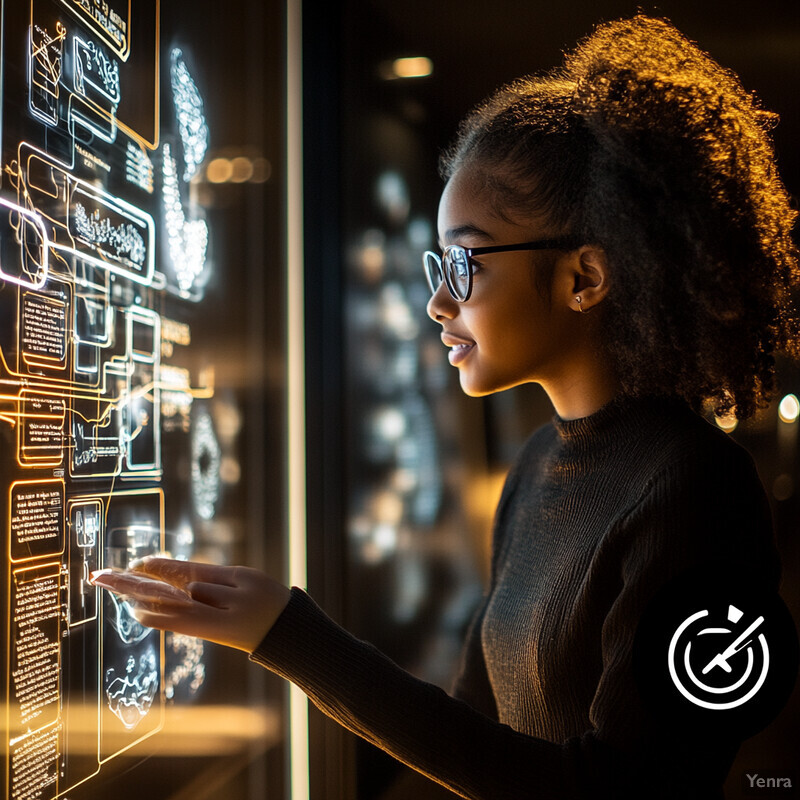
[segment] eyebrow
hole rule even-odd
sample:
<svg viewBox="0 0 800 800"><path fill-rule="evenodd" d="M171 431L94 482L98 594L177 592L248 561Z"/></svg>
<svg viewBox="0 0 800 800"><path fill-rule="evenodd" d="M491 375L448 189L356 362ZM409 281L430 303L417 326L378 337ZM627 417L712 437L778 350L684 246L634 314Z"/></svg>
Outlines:
<svg viewBox="0 0 800 800"><path fill-rule="evenodd" d="M472 224L463 224L447 230L445 234L444 241L448 243L456 241L465 236L471 236L480 238L489 242L495 242L494 236ZM438 244L442 245L441 240Z"/></svg>

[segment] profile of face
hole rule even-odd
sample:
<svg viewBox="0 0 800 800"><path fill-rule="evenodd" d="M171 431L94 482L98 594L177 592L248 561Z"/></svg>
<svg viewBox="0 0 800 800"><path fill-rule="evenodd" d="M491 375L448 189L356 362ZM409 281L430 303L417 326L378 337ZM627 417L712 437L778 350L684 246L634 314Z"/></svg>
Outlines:
<svg viewBox="0 0 800 800"><path fill-rule="evenodd" d="M481 396L528 382L548 383L570 381L570 371L578 357L585 357L587 324L580 311L600 301L605 290L605 274L598 274L592 262L598 251L583 247L575 251L515 251L494 253L473 257L473 293L465 303L456 302L443 282L428 302L428 315L442 326L441 340L450 348L449 362L459 370L461 388L469 396ZM467 248L514 244L550 238L557 234L541 216L523 218L497 212L478 169L465 165L450 178L442 195L438 215L439 245L457 244ZM536 270L541 269L548 259L553 260L553 279L543 292L537 287Z"/></svg>

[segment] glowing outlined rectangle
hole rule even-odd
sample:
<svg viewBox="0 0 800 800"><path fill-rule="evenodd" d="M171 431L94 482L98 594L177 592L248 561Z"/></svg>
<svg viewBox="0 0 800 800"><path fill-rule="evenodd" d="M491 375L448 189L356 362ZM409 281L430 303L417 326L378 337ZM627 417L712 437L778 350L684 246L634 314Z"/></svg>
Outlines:
<svg viewBox="0 0 800 800"><path fill-rule="evenodd" d="M56 623L47 651L39 654L44 659L54 651L58 652L55 660L58 666L53 675L49 676L51 682L55 678L56 690L46 704L42 702L42 697L38 698L39 708L26 709L24 705L11 704L18 714L18 719L11 722L11 731L36 730L58 721L60 689L60 646L62 616L61 609L61 563L51 562L14 570L12 580L11 626L9 632L9 649L13 655L19 655L19 638L13 635L20 627L36 624L47 619ZM50 585L49 596L40 590L27 598L25 613L17 613L21 587L46 580ZM39 643L25 639L22 646L42 647ZM46 671L39 668L35 675L47 681ZM20 683L14 692L9 686L10 693L19 698ZM48 716L44 717L41 712L47 705ZM42 612L40 620L34 619L37 611ZM17 670L12 669L9 676L12 680ZM51 601L49 605L44 602L43 597Z"/></svg>
<svg viewBox="0 0 800 800"><path fill-rule="evenodd" d="M128 470L137 473L160 470L161 462L160 431L160 384L159 377L161 332L159 315L148 309L134 307L126 311L126 323L127 355L134 368L127 373L127 402L123 408L127 438L126 466ZM138 442L138 437L146 437Z"/></svg>
<svg viewBox="0 0 800 800"><path fill-rule="evenodd" d="M64 463L66 404L64 397L40 394L24 390L20 392L20 403L19 422L17 426L18 460L21 466L56 467Z"/></svg>
<svg viewBox="0 0 800 800"><path fill-rule="evenodd" d="M20 324L19 328L20 342L19 351L25 364L60 369L65 369L67 361L67 344L69 332L69 307L67 302L43 294L24 292L20 299Z"/></svg>
<svg viewBox="0 0 800 800"><path fill-rule="evenodd" d="M101 567L105 568L113 566L128 567L129 563L110 563L106 552L109 538L113 536L114 524L114 504L132 500L152 497L154 501L154 511L158 518L145 519L139 514L138 523L128 523L129 530L136 531L152 530L157 532L158 547L162 553L165 547L165 528L164 491L158 487L138 490L118 491L111 493L95 495L106 504L104 546L101 552ZM101 691L100 706L100 745L98 753L99 764L103 764L158 732L163 726L166 701L164 686L164 636L163 632L158 635L158 673L159 685L157 699L150 708L148 715L152 714L151 726L135 739L123 747L109 746L113 741L107 728L107 723L111 721L105 699ZM108 625L104 624L100 626L99 658L99 674L103 679L111 665L106 659ZM139 557L145 553L136 553Z"/></svg>
<svg viewBox="0 0 800 800"><path fill-rule="evenodd" d="M72 401L70 417L70 439L69 472L71 478L80 478L95 479L101 477L113 477L120 473L124 447L120 437L121 427L120 415L110 400L99 398L77 398Z"/></svg>
<svg viewBox="0 0 800 800"><path fill-rule="evenodd" d="M93 32L99 34L103 43L124 62L128 62L133 48L137 53L131 62L136 64L138 73L142 73L142 60L152 58L152 78L151 84L149 75L143 80L136 79L132 89L130 79L130 68L122 77L123 84L119 106L112 111L96 108L101 114L107 116L114 125L148 149L154 150L158 147L160 130L160 0L138 1L135 9L129 0L125 9L109 10L109 17L115 12L120 19L124 18L127 30L125 37L120 37L109 30L108 22L101 13L97 19L91 9L99 10L97 0L54 0L87 23ZM115 4L121 7L125 6L125 0L116 0ZM148 37L151 26L153 34L152 40ZM146 107L152 96L152 107ZM146 90L145 100L140 98ZM136 98L132 106L131 98Z"/></svg>
<svg viewBox="0 0 800 800"><path fill-rule="evenodd" d="M96 43L88 39L75 35L73 39L74 68L73 83L76 92L86 97L89 95L87 86L92 88L102 97L116 107L120 99L120 92L118 63L114 62L111 69L105 62L105 54L97 49ZM96 74L92 67L93 58L98 66ZM86 63L90 66L87 71L82 56L86 56ZM104 79L107 75L109 79L108 84Z"/></svg>
<svg viewBox="0 0 800 800"><path fill-rule="evenodd" d="M52 243L53 248L74 252L86 261L144 285L151 285L155 269L155 223L151 216L135 206L111 195L81 180L70 179L70 200L67 213L67 227L76 244L75 249ZM95 230L98 240L107 237L120 243L116 256L102 246L102 241L90 242L91 235ZM89 215L84 209L83 216L78 216L77 210L84 202L94 205ZM120 257L120 250L127 250L131 257ZM112 217L121 220L118 225L110 221ZM141 260L137 257L141 249Z"/></svg>
<svg viewBox="0 0 800 800"><path fill-rule="evenodd" d="M66 29L59 19L56 23L56 33L52 34L34 22L32 14L28 34L27 75L28 79L28 104L30 113L49 126L58 126L58 110ZM50 53L57 49L58 53L51 62ZM41 37L35 41L34 31Z"/></svg>
<svg viewBox="0 0 800 800"><path fill-rule="evenodd" d="M68 604L69 613L68 624L71 629L98 619L98 589L92 586L88 592L84 590L90 572L98 568L100 559L99 555L104 535L104 518L102 501L97 497L73 498L68 502L66 516L68 532L68 573L69 577ZM90 612L76 620L77 599L80 594L89 598ZM79 592L75 585L80 581L82 585Z"/></svg>
<svg viewBox="0 0 800 800"><path fill-rule="evenodd" d="M8 529L9 534L8 543L9 560L13 563L22 563L42 558L63 555L65 547L64 532L64 509L65 483L63 479L15 481L9 486Z"/></svg>

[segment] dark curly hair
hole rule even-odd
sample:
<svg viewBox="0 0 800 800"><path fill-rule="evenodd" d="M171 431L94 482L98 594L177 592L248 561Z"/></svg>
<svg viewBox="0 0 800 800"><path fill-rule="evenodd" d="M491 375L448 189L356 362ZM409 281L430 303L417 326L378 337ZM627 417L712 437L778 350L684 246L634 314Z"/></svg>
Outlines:
<svg viewBox="0 0 800 800"><path fill-rule="evenodd" d="M466 163L480 167L500 213L544 211L552 226L603 247L610 262L611 284L601 316L605 345L625 394L676 394L700 412L707 403L719 414L731 412L744 419L766 404L775 387L775 354L800 357L800 323L797 300L800 272L791 232L796 215L777 172L769 134L777 116L761 109L737 78L682 35L668 20L639 16L600 25L567 56L562 67L543 76L527 76L500 89L463 121L454 145L440 159L445 180Z"/></svg>

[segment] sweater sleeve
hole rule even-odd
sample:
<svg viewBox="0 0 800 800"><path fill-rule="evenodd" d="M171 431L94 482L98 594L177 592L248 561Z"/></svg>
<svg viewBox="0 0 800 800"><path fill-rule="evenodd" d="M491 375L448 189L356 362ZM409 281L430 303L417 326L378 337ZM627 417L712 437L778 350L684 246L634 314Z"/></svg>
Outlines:
<svg viewBox="0 0 800 800"><path fill-rule="evenodd" d="M465 798L501 800L526 797L559 800L576 796L570 778L571 749L520 734L488 717L435 686L414 678L369 644L355 638L327 617L305 593L294 587L289 604L257 649L251 655L252 660L298 685L321 710L342 725Z"/></svg>
<svg viewBox="0 0 800 800"><path fill-rule="evenodd" d="M593 798L721 798L721 784L738 747L736 738L716 743L693 741L693 731L661 727L642 710L632 676L632 643L642 611L656 590L680 571L724 554L771 563L769 510L752 488L759 485L754 473L744 482L750 488L715 501L708 485L696 481L705 474L701 464L663 471L624 519L620 519L591 566L602 573L602 582L611 599L602 628L602 671L589 713L592 727L560 744L523 734L491 718L491 709L478 708L408 674L369 644L358 640L327 617L305 593L295 588L284 612L250 659L298 685L322 711L352 731L461 796L481 800L532 798L539 800L573 800ZM727 476L718 472L714 485Z"/></svg>

